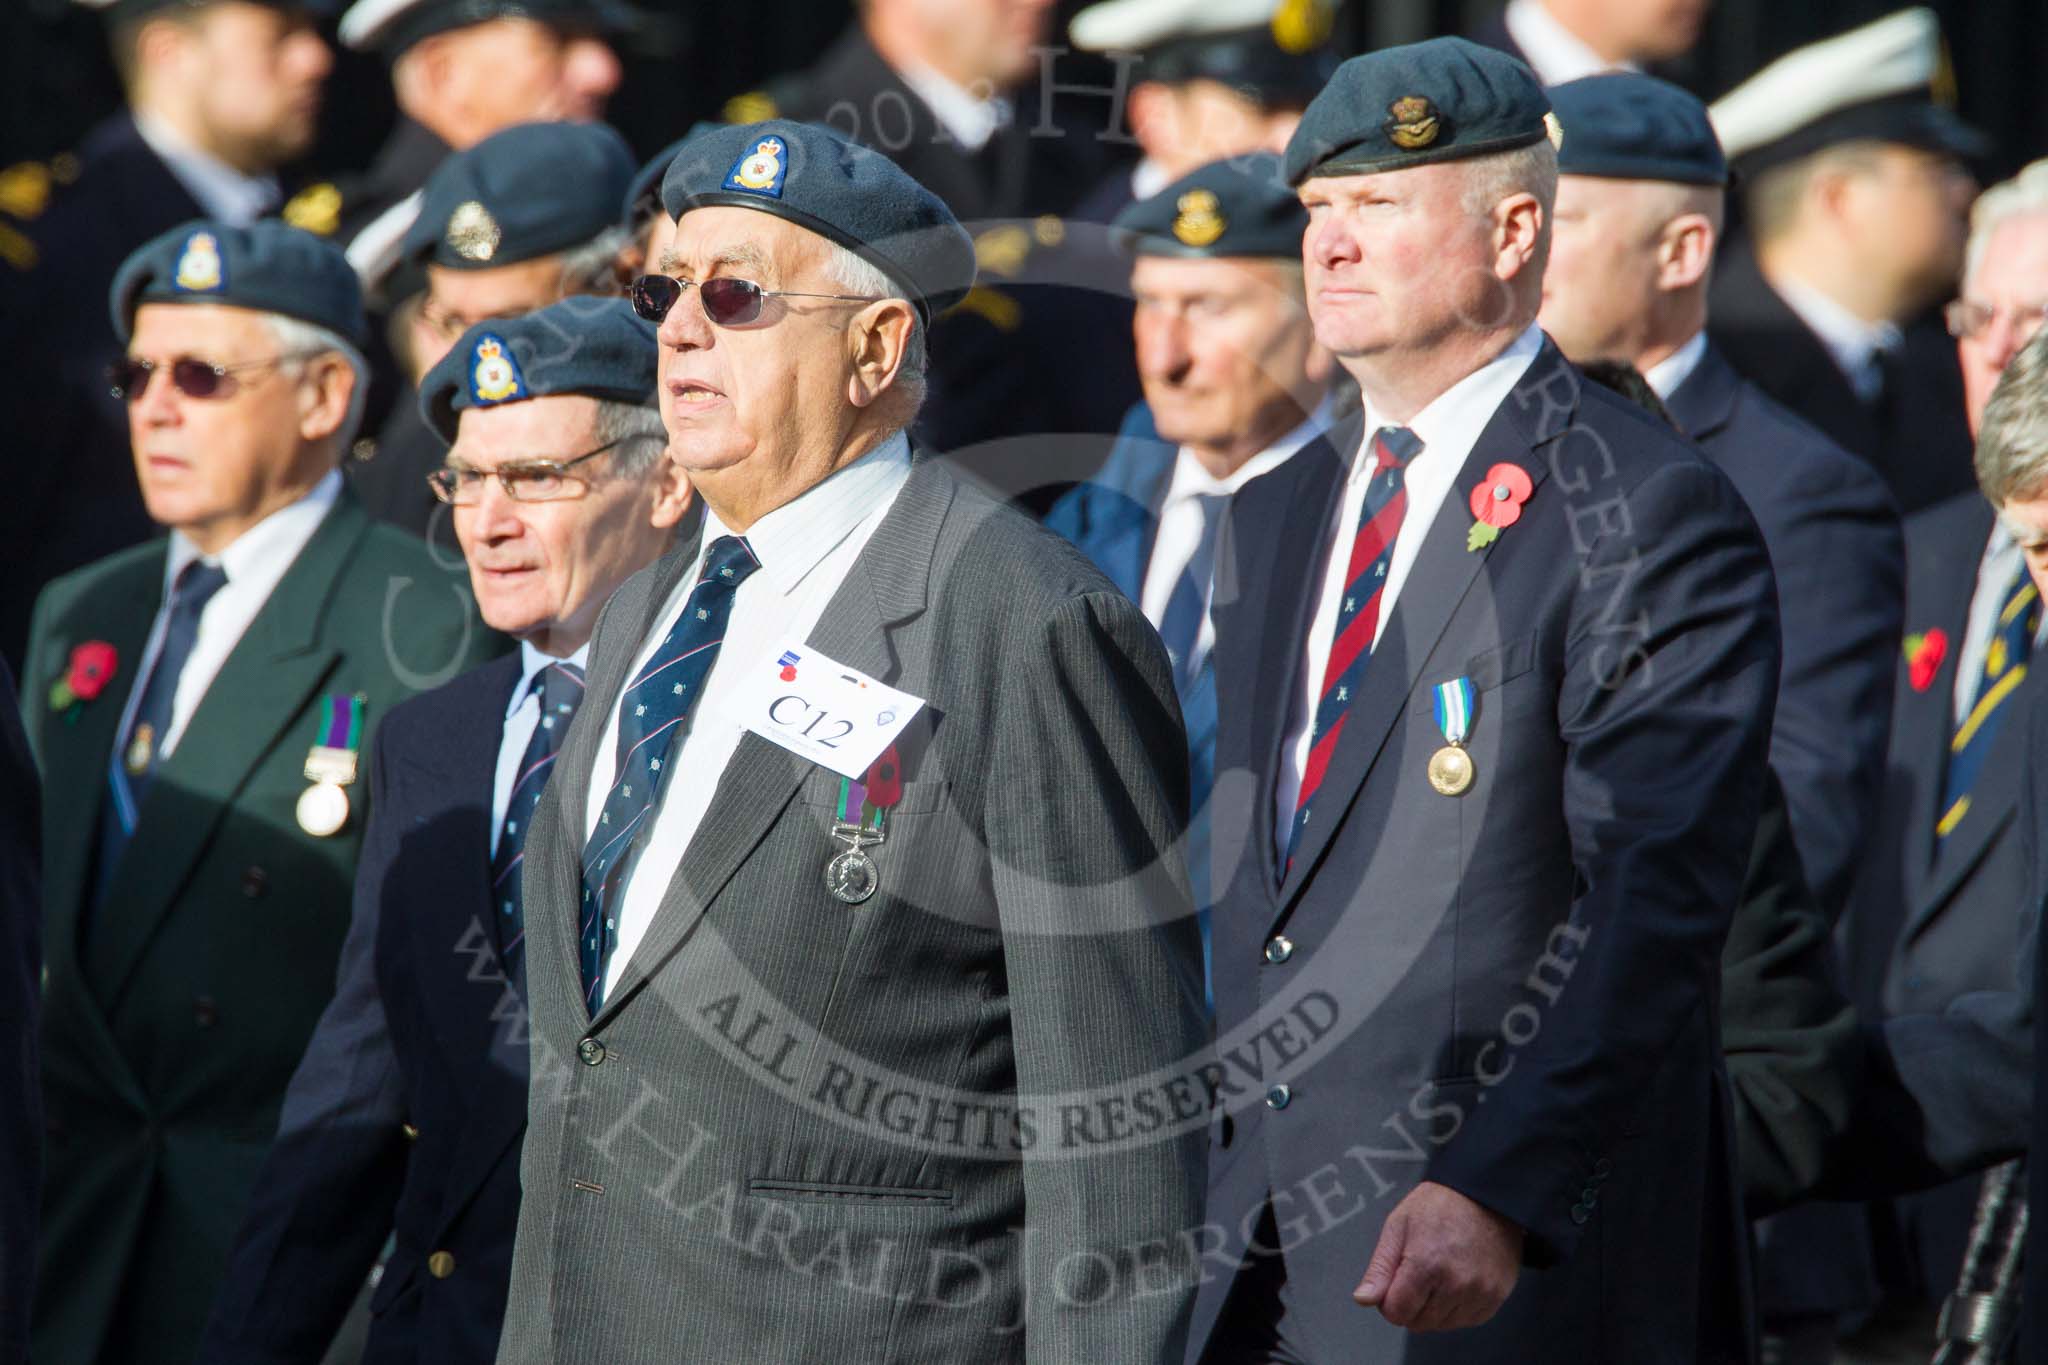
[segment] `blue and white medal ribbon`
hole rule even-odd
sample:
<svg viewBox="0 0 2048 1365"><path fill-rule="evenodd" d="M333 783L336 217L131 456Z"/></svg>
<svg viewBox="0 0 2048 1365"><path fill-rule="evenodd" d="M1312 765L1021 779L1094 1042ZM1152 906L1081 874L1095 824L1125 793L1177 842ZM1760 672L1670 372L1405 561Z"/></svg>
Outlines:
<svg viewBox="0 0 2048 1365"><path fill-rule="evenodd" d="M1436 685L1434 701L1437 722L1447 743L1433 754L1428 765L1429 782L1438 793L1448 796L1459 796L1471 787L1475 774L1474 763L1463 745L1470 734L1477 692L1468 676Z"/></svg>

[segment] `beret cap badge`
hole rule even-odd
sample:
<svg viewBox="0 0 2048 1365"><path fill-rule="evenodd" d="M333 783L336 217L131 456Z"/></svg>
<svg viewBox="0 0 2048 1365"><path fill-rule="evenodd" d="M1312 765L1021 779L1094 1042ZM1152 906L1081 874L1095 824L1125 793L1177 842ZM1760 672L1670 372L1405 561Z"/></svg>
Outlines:
<svg viewBox="0 0 2048 1365"><path fill-rule="evenodd" d="M1218 196L1211 190L1196 188L1180 196L1176 202L1177 214L1172 224L1173 235L1183 244L1197 248L1209 246L1219 239L1229 224L1221 212Z"/></svg>
<svg viewBox="0 0 2048 1365"><path fill-rule="evenodd" d="M1441 123L1434 105L1428 98L1411 94L1392 101L1388 106L1389 118L1383 126L1388 138L1396 147L1411 151L1427 148L1436 142L1441 132Z"/></svg>
<svg viewBox="0 0 2048 1365"><path fill-rule="evenodd" d="M487 333L480 336L476 342L471 370L472 398L478 405L486 405L505 402L525 396L525 384L516 362L499 337Z"/></svg>
<svg viewBox="0 0 2048 1365"><path fill-rule="evenodd" d="M777 198L781 197L786 165L785 158L786 146L780 138L771 136L761 139L751 153L744 155L734 165L727 179L727 187Z"/></svg>
<svg viewBox="0 0 2048 1365"><path fill-rule="evenodd" d="M466 260L482 262L489 261L495 253L502 238L501 227L485 205L475 200L468 200L457 206L448 219L446 230L447 243Z"/></svg>
<svg viewBox="0 0 2048 1365"><path fill-rule="evenodd" d="M174 281L179 289L190 292L218 292L224 282L223 264L217 240L211 232L198 231L188 239L176 265Z"/></svg>

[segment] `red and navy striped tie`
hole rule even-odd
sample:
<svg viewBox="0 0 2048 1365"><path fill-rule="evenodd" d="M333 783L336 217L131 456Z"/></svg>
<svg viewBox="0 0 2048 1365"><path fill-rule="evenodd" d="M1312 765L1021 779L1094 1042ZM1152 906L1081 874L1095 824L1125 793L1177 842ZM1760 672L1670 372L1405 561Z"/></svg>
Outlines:
<svg viewBox="0 0 2048 1365"><path fill-rule="evenodd" d="M704 686L726 632L737 587L761 565L742 537L724 536L709 544L700 578L662 645L621 693L613 785L582 855L583 889L579 955L586 1004L594 1016L609 959L617 941L617 908L647 837L659 791L667 776L675 738Z"/></svg>
<svg viewBox="0 0 2048 1365"><path fill-rule="evenodd" d="M1357 695L1371 658L1389 566L1406 507L1404 468L1421 450L1421 441L1405 427L1384 427L1374 436L1376 463L1362 503L1358 525L1350 547L1345 586L1315 714L1310 752L1304 766L1282 877L1293 862L1295 850L1311 816L1312 803L1339 742L1350 703Z"/></svg>
<svg viewBox="0 0 2048 1365"><path fill-rule="evenodd" d="M508 800L492 862L492 896L498 907L496 919L502 968L508 980L519 981L518 966L523 954L523 848L528 827L557 758L585 688L584 670L574 663L552 662L535 674L530 685L539 702L539 714Z"/></svg>

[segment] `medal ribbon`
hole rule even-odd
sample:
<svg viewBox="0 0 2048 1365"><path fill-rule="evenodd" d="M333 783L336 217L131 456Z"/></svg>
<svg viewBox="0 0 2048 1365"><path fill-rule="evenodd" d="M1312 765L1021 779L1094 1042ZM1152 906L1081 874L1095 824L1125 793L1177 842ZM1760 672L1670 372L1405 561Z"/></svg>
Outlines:
<svg viewBox="0 0 2048 1365"><path fill-rule="evenodd" d="M866 831L878 834L882 832L887 813L901 798L900 766L896 747L892 744L876 759L862 779L858 781L841 776L836 818L842 823L856 825Z"/></svg>
<svg viewBox="0 0 2048 1365"><path fill-rule="evenodd" d="M1435 687L1435 710L1437 722L1447 742L1454 746L1461 746L1470 734L1476 691L1469 677L1460 677L1450 682L1439 684Z"/></svg>
<svg viewBox="0 0 2048 1365"><path fill-rule="evenodd" d="M363 708L362 698L355 694L330 694L325 697L323 718L319 730L321 747L344 750L352 754L356 752L359 743Z"/></svg>

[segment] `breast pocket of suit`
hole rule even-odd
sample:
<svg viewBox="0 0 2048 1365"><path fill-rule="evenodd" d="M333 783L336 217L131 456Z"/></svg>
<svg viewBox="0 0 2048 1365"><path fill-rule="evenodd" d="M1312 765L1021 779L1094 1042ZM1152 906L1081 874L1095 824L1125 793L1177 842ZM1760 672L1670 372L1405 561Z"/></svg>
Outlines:
<svg viewBox="0 0 2048 1365"><path fill-rule="evenodd" d="M782 832L815 847L820 874L819 893L830 893L831 903L848 902L863 910L874 910L894 899L929 908L973 901L972 891L986 882L986 842L959 803L954 783L939 777L901 783L897 801L886 808L846 809L853 799L852 786L831 770L820 768L807 775L788 817L796 829Z"/></svg>

